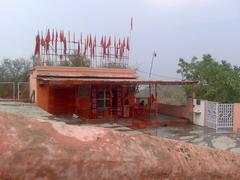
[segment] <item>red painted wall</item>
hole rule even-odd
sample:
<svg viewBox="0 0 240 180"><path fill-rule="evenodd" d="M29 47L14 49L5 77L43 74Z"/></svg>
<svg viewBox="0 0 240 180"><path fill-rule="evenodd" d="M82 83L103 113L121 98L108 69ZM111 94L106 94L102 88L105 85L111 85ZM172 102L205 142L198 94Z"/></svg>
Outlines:
<svg viewBox="0 0 240 180"><path fill-rule="evenodd" d="M237 132L240 127L240 103L234 103L233 119L233 132L236 133L237 133Z"/></svg>
<svg viewBox="0 0 240 180"><path fill-rule="evenodd" d="M50 86L49 100L48 111L53 114L57 115L61 115L66 114L70 115L75 113L75 105L76 91L76 87L74 86Z"/></svg>
<svg viewBox="0 0 240 180"><path fill-rule="evenodd" d="M75 113L83 117L87 118L91 118L91 96L78 96L78 90L77 86L63 86L44 84L41 85L39 81L37 84L38 92L37 97L38 95L38 100L37 104L42 108L48 112L55 115L67 115L65 114L71 115ZM191 99L186 106L178 106L163 104L158 104L159 113L172 116L184 118L188 119L192 121L193 119L193 103ZM128 95L129 101L130 106L134 105L134 95Z"/></svg>
<svg viewBox="0 0 240 180"><path fill-rule="evenodd" d="M193 104L192 100L189 100L186 106L177 106L173 105L161 104L158 105L159 109L159 113L162 114L173 116L181 118L185 118L191 120L189 121L193 121Z"/></svg>
<svg viewBox="0 0 240 180"><path fill-rule="evenodd" d="M49 85L47 84L40 84L39 80L37 83L37 92L38 90L37 96L38 102L37 100L37 105L39 106L46 111L48 111L48 107L49 103L48 104L49 98Z"/></svg>
<svg viewBox="0 0 240 180"><path fill-rule="evenodd" d="M77 105L76 111L77 109L77 113L80 117L89 118L90 118L91 112L91 99L89 98L78 98L76 102L76 107Z"/></svg>

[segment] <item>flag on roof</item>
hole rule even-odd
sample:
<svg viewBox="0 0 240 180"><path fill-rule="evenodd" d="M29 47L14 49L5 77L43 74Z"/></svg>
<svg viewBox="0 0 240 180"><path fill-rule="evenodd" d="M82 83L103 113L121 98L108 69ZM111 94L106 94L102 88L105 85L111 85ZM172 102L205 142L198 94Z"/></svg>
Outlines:
<svg viewBox="0 0 240 180"><path fill-rule="evenodd" d="M46 39L46 43L49 44L51 40L50 33L50 32L49 28L47 34Z"/></svg>
<svg viewBox="0 0 240 180"><path fill-rule="evenodd" d="M128 37L127 39L127 43L126 47L128 51L130 50L129 39Z"/></svg>
<svg viewBox="0 0 240 180"><path fill-rule="evenodd" d="M43 37L43 34L41 37L41 46L45 47L45 41Z"/></svg>
<svg viewBox="0 0 240 180"><path fill-rule="evenodd" d="M33 54L37 55L40 55L40 40L41 42L40 37L38 33L36 36L36 42L35 49L35 53Z"/></svg>
<svg viewBox="0 0 240 180"><path fill-rule="evenodd" d="M64 54L66 55L67 48L67 44L66 37L64 37L64 42L63 40L64 46Z"/></svg>
<svg viewBox="0 0 240 180"><path fill-rule="evenodd" d="M55 54L57 54L57 49L58 45L57 47L58 41L58 32L56 30L56 32L55 36L56 34L55 39Z"/></svg>
<svg viewBox="0 0 240 180"><path fill-rule="evenodd" d="M54 44L54 40L55 38L54 34L54 30L53 28L52 35L52 40L51 38L52 42L52 46Z"/></svg>
<svg viewBox="0 0 240 180"><path fill-rule="evenodd" d="M46 48L46 52L48 52L49 48L49 44L51 40L50 32L49 28L48 30L45 42Z"/></svg>
<svg viewBox="0 0 240 180"><path fill-rule="evenodd" d="M111 44L111 37L109 37L107 45L108 48L110 48Z"/></svg>
<svg viewBox="0 0 240 180"><path fill-rule="evenodd" d="M89 48L92 48L92 44L93 46L92 41L92 37L90 33L89 44Z"/></svg>
<svg viewBox="0 0 240 180"><path fill-rule="evenodd" d="M60 31L60 42L63 42L64 40L64 32L62 31Z"/></svg>

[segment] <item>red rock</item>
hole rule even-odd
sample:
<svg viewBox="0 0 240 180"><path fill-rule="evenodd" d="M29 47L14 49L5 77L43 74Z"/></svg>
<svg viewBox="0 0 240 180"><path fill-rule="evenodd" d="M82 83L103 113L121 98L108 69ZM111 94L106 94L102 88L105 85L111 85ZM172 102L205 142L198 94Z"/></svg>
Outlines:
<svg viewBox="0 0 240 180"><path fill-rule="evenodd" d="M41 122L37 120L12 114L4 113L0 113L0 179L63 179L65 180L84 179L162 179L166 178L173 179L240 179L240 156L233 153L201 147L195 145L144 135L132 135L107 129L82 126L67 125L63 123L55 122Z"/></svg>

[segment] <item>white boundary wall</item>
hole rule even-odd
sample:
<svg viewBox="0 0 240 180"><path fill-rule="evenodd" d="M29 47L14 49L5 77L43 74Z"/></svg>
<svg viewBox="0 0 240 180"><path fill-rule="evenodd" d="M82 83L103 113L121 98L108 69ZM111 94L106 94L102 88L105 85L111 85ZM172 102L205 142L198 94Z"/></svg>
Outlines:
<svg viewBox="0 0 240 180"><path fill-rule="evenodd" d="M206 110L206 100L200 100L194 99L193 102L194 107L193 108L193 124L201 126L205 126L205 122Z"/></svg>

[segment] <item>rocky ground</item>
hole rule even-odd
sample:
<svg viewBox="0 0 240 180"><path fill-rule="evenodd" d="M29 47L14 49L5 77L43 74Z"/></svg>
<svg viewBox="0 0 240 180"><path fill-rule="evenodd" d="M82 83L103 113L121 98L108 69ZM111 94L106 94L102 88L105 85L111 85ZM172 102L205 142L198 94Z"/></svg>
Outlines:
<svg viewBox="0 0 240 180"><path fill-rule="evenodd" d="M120 132L109 129L96 127L68 125L62 122L50 121L42 121L19 115L4 112L0 112L0 179L82 179L160 179L164 178L175 179L240 179L240 156L230 152L205 148L191 144L140 134L132 134L125 132Z"/></svg>
<svg viewBox="0 0 240 180"><path fill-rule="evenodd" d="M97 127L101 127L109 129L113 129L117 131L123 132L127 132L133 134L140 134L144 133L149 134L155 136L162 137L175 140L180 141L196 144L200 146L207 147L235 152L240 154L240 139L236 139L236 135L232 134L228 134L218 133L213 129L208 128L194 125L174 126L162 127L155 128L139 129L132 129L120 124L112 123L93 124L87 123L87 125ZM82 126L82 123L79 124L79 118L69 117L57 117L50 114L33 104L26 103L6 102L0 102L0 111L9 112L26 116L31 117L35 119L50 120L71 123Z"/></svg>

